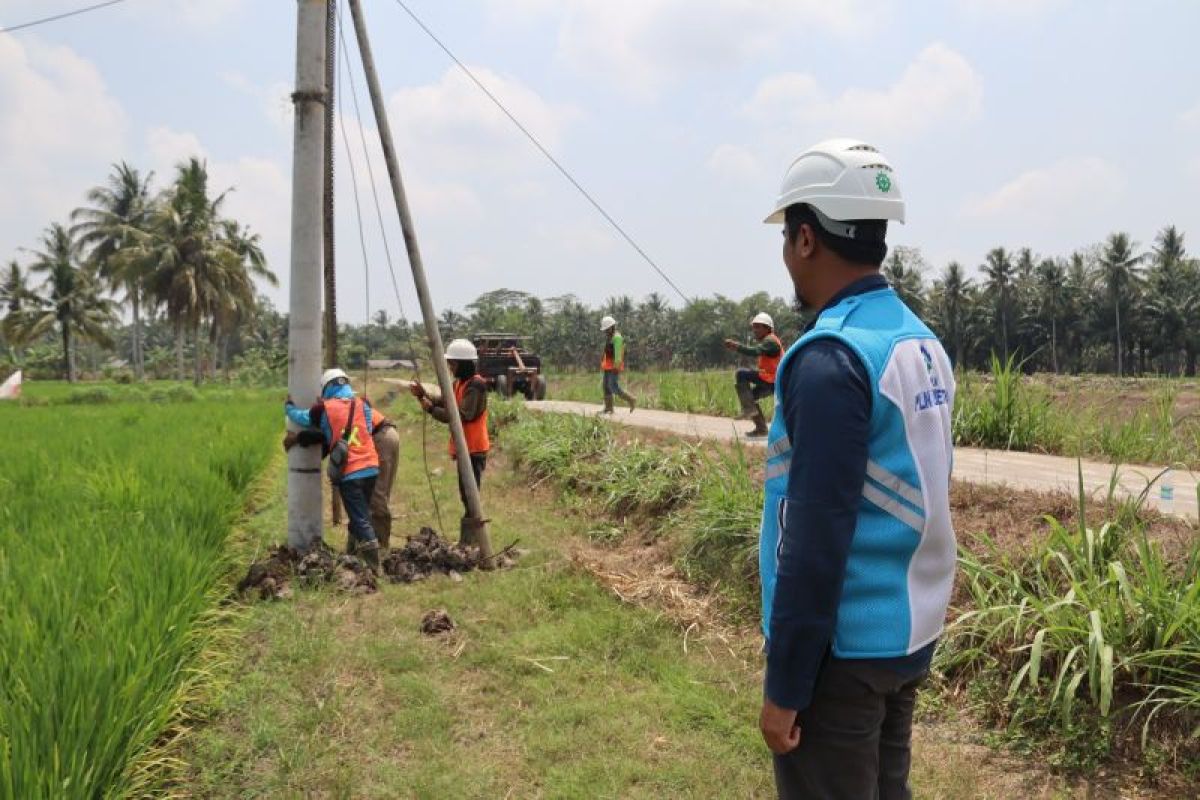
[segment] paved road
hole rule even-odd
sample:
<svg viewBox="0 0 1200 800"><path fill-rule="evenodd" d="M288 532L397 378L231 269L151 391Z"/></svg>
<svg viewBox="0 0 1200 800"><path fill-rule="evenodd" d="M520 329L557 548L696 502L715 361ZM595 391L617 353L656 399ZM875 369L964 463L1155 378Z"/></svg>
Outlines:
<svg viewBox="0 0 1200 800"><path fill-rule="evenodd" d="M1075 493L1079 483L1079 463L1073 458L1016 452L967 448L955 448L954 478L971 482L1011 486L1015 488L1042 491L1064 490ZM665 431L692 438L726 441L738 440L752 448L764 448L765 439L746 439L742 434L751 424L724 418L645 409L632 413L620 408L611 418L613 422L634 427ZM1174 471L1174 502L1167 509L1159 498L1159 487L1156 483L1149 497L1150 505L1177 516L1194 519L1198 517L1197 488L1200 474ZM1163 469L1143 466L1121 466L1118 475L1118 493L1123 496L1138 495ZM1082 465L1083 479L1087 492L1101 498L1107 495L1114 469L1113 465L1101 462L1083 461ZM602 410L600 405L560 401L527 402L527 408L539 411L593 415Z"/></svg>

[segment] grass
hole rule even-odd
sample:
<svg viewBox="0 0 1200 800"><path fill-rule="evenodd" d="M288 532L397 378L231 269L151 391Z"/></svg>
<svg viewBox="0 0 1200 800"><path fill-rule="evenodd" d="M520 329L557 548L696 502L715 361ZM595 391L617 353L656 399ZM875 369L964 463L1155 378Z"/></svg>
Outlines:
<svg viewBox="0 0 1200 800"><path fill-rule="evenodd" d="M727 370L713 370L697 372L670 370L651 372L633 371L622 373L621 382L624 389L638 398L639 407L687 413L732 417L736 417L740 410L734 387L734 368ZM601 377L599 373L560 373L549 376L548 399L597 403L602 401ZM760 406L769 418L773 408L773 398L768 397L760 401Z"/></svg>
<svg viewBox="0 0 1200 800"><path fill-rule="evenodd" d="M1033 551L1015 556L993 553L983 557L964 551L961 555L963 606L955 611L939 656L939 668L958 684L970 684L990 715L1026 737L1035 730L1058 744L1057 757L1089 767L1121 750L1134 751L1145 761L1167 753L1183 771L1200 776L1200 541L1194 541L1183 558L1168 561L1159 543L1149 540L1135 500L1098 528L1089 527L1085 521L1086 499L1081 491L1077 527L1069 528L1050 518L1051 535Z"/></svg>
<svg viewBox="0 0 1200 800"><path fill-rule="evenodd" d="M117 403L173 403L194 402L198 400L259 402L286 395L286 389L252 389L212 383L204 384L198 389L189 382L157 381L142 383L120 383L112 381L81 382L72 384L62 381L25 381L17 405L28 406L73 405L105 405Z"/></svg>
<svg viewBox="0 0 1200 800"><path fill-rule="evenodd" d="M512 571L469 575L463 584L440 578L409 586L388 585L375 597L353 598L324 591L300 591L291 602L253 605L241 621L243 645L228 668L229 688L212 709L215 719L187 739L188 791L198 796L459 797L611 797L766 796L771 783L769 764L754 725L759 699L757 667L722 651L684 653L678 629L660 615L623 604L564 556L568 543L582 539L591 520L556 510L547 495L528 492L524 478L493 461L484 479L484 498L496 547L518 540L529 552ZM398 535L432 521L418 439L420 423L400 412L405 443L393 504ZM429 434L435 457L434 491L448 520L457 514L457 491L440 446L445 432L435 427ZM417 631L422 614L439 606L448 610L459 629L447 639L426 638ZM256 520L250 534L260 545L278 538L284 508L278 500Z"/></svg>
<svg viewBox="0 0 1200 800"><path fill-rule="evenodd" d="M5 656L0 688L0 796L27 798L119 796L139 791L155 770L143 762L178 712L197 677L195 657L205 647L216 598L211 593L224 568L224 543L251 484L268 460L270 435L280 427L276 406L201 400L186 407L118 404L101 407L54 408L0 407L0 426L7 432L0 446L0 609L0 650Z"/></svg>

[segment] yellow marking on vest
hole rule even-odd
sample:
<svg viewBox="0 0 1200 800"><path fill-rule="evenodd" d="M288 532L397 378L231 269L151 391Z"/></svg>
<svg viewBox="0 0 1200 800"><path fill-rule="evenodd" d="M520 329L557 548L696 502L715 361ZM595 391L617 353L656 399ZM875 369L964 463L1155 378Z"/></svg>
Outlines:
<svg viewBox="0 0 1200 800"><path fill-rule="evenodd" d="M351 430L351 434L347 441L351 447L359 446L363 445L358 436L358 426L354 425Z"/></svg>

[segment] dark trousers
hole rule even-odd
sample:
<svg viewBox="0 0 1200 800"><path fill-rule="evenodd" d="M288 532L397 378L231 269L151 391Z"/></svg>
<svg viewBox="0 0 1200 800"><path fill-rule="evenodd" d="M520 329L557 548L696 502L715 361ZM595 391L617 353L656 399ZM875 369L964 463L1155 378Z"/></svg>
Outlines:
<svg viewBox="0 0 1200 800"><path fill-rule="evenodd" d="M337 486L347 515L349 535L354 541L360 543L375 542L377 538L370 519L370 502L376 481L376 476L341 481Z"/></svg>
<svg viewBox="0 0 1200 800"><path fill-rule="evenodd" d="M810 706L799 714L800 744L792 753L774 756L774 770L778 794L781 799L858 800L909 800L908 776L911 762L912 718L917 690L926 674L914 678L871 665L829 658L818 676Z"/></svg>
<svg viewBox="0 0 1200 800"><path fill-rule="evenodd" d="M487 453L480 453L470 455L471 464L477 487L482 488L482 481L483 473L486 468ZM460 497L463 504L464 512L464 516L469 516L469 511L466 496L466 492L460 474L459 481L459 485Z"/></svg>
<svg viewBox="0 0 1200 800"><path fill-rule="evenodd" d="M754 400L758 400L770 396L774 391L774 384L764 381L754 369L743 368L737 370L735 374L735 382L739 385L745 385L749 387L751 391L751 395Z"/></svg>

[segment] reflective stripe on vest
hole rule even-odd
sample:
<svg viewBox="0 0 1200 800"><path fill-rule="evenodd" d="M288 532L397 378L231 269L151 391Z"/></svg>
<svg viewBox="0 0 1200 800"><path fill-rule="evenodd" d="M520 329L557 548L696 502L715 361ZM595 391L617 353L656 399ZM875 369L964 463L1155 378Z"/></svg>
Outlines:
<svg viewBox="0 0 1200 800"><path fill-rule="evenodd" d="M462 419L464 433L469 453L475 454L487 453L490 449L490 441L488 431L488 413L485 405L484 411L474 420L469 421ZM482 378L477 375L469 379L455 381L454 388L455 398L459 408L461 409L463 399L470 384L475 381L483 382ZM451 434L449 449L451 457L455 456L457 451L453 436Z"/></svg>
<svg viewBox="0 0 1200 800"><path fill-rule="evenodd" d="M776 376L779 364L783 357L784 353L782 342L777 335L772 332L765 338L776 343L779 348L776 355L770 356L760 354L758 358L757 368L760 379L768 383L774 384L776 380Z"/></svg>
<svg viewBox="0 0 1200 800"><path fill-rule="evenodd" d="M350 436L348 440L349 450L347 463L344 471L346 475L365 469L380 466L373 439L368 430L363 401L360 397L354 404L355 414ZM330 429L333 441L340 439L346 428L347 419L352 401L348 399L332 398L323 401L325 413Z"/></svg>

